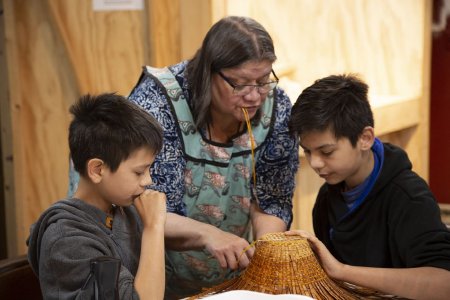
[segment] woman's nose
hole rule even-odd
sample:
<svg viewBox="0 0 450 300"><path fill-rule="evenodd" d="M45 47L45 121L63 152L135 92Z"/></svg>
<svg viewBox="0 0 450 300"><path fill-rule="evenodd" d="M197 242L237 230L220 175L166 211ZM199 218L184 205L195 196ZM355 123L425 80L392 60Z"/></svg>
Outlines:
<svg viewBox="0 0 450 300"><path fill-rule="evenodd" d="M253 86L251 90L248 94L244 96L244 99L248 101L258 101L261 97L261 95L256 86Z"/></svg>

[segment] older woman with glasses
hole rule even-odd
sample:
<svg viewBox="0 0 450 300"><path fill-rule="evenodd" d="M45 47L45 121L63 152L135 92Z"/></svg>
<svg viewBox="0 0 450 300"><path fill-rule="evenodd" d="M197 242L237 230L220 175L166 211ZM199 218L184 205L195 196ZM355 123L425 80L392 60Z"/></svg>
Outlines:
<svg viewBox="0 0 450 300"><path fill-rule="evenodd" d="M146 68L129 98L158 119L164 129L164 148L152 167L152 177L157 188L166 193L168 212L165 235L167 276L166 298L179 298L197 293L204 287L213 286L237 274L233 270L246 267L253 253L248 244L265 233L285 231L292 221L292 199L294 187L294 178L298 164L298 145L295 139L288 134L287 124L291 109L291 103L286 94L277 87L278 79L271 65L276 59L272 38L261 25L252 19L244 17L227 17L214 24L207 34L201 47L192 59L163 69Z"/></svg>
<svg viewBox="0 0 450 300"><path fill-rule="evenodd" d="M231 16L224 18L212 26L199 49L192 59L163 69L145 67L142 76L128 98L145 109L159 121L164 130L164 146L151 169L154 188L166 193L168 213L165 230L166 256L166 299L177 299L197 293L203 288L218 284L234 276L249 263L254 250L249 245L253 239L269 232L280 232L288 229L292 220L292 199L294 188L294 179L298 165L298 143L288 132L287 124L291 109L291 103L284 91L277 87L278 79L272 66L276 58L272 39L265 29L252 18Z"/></svg>

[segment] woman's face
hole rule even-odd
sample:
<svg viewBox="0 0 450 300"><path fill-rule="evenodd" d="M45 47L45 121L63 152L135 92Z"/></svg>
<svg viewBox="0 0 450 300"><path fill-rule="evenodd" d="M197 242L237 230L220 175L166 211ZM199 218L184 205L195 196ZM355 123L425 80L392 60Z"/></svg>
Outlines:
<svg viewBox="0 0 450 300"><path fill-rule="evenodd" d="M236 121L243 122L245 119L242 108L247 109L249 117L252 118L263 103L268 93L260 93L257 88L252 88L248 94L242 95L238 95L234 94L232 86L218 73L212 74L212 96L211 109L213 120L217 122L214 116L220 116L220 120ZM266 60L264 61L249 61L237 67L229 68L220 70L223 76L227 78L233 85L255 85L271 81L272 62Z"/></svg>

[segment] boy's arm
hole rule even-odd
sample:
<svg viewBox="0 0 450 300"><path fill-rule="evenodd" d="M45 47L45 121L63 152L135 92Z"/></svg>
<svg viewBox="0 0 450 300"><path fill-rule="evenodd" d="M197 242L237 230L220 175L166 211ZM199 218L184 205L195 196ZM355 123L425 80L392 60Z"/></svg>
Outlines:
<svg viewBox="0 0 450 300"><path fill-rule="evenodd" d="M140 258L138 269L135 277L134 286L139 295L140 299L163 299L164 295L165 283L164 241L164 229L166 217L166 198L164 194L153 190L147 190L137 198L134 203L143 223L143 228L141 249Z"/></svg>
<svg viewBox="0 0 450 300"><path fill-rule="evenodd" d="M352 283L356 285L363 286L389 294L395 295L411 299L448 299L450 292L450 271L443 269L432 267L402 268L401 269L387 268L379 268L359 267L344 265L341 270L334 279L340 280Z"/></svg>
<svg viewBox="0 0 450 300"><path fill-rule="evenodd" d="M308 239L313 250L317 254L326 273L333 279L343 281L360 286L369 288L384 293L412 299L447 299L450 294L450 271L443 269L432 267L402 268L377 268L353 266L343 264L336 260L320 240L305 231L291 231L286 234L298 234Z"/></svg>

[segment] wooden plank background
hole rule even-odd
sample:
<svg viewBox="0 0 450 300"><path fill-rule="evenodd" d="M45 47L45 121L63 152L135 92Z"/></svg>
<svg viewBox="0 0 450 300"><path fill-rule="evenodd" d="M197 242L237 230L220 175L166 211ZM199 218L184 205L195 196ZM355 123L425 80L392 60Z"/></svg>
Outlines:
<svg viewBox="0 0 450 300"><path fill-rule="evenodd" d="M7 86L1 90L2 149L10 149L13 160L7 158L8 152L2 153L3 172L11 190L2 192L5 196L9 257L26 252L25 240L30 226L50 204L66 195L68 167L67 127L70 121L68 108L81 94L114 91L127 95L138 79L142 65L164 66L192 56L212 23L227 14L249 15L261 22L274 38L278 60L276 68L289 68L284 79L295 83L291 97L294 102L301 90L317 78L338 72L360 72L370 85L375 98L403 97L404 101L391 108L381 105L377 120L395 120L395 115L406 124L394 129L392 124L383 128L383 124L376 124L384 132L383 139L395 141L406 148L415 165L415 170L426 178L428 173L429 39L431 3L425 0L334 0L318 1L296 0L172 0L145 0L145 8L141 11L92 11L92 0L1 0L3 7L5 41L1 44L7 67L1 70L0 78L7 78ZM294 207L295 212L294 227L310 229L311 208L320 182L302 157L301 170L298 175ZM414 103L414 111L407 111L408 103ZM408 112L415 116L412 124Z"/></svg>
<svg viewBox="0 0 450 300"><path fill-rule="evenodd" d="M12 138L1 142L13 146L13 169L5 174L14 183L14 195L10 194L6 200L8 245L8 255L26 252L25 242L30 226L45 208L58 199L63 198L67 192L69 152L67 142L67 130L70 119L68 108L80 96L86 93L96 93L112 91L127 95L138 80L143 64L163 65L179 60L178 24L175 32L169 21L179 15L179 7L165 1L146 1L146 9L142 11L92 11L92 0L63 1L59 0L3 0L6 38L5 48L8 65L7 76L9 80L8 99L1 99L10 104ZM159 15L165 16L161 21Z"/></svg>
<svg viewBox="0 0 450 300"><path fill-rule="evenodd" d="M431 29L431 1L419 0L405 0L395 1L385 0L373 1L345 0L309 1L287 0L278 1L262 0L215 0L214 12L215 20L226 15L248 15L261 22L271 34L274 41L278 59L274 69L295 69L289 72L288 78L281 78L280 85L285 87L294 103L302 89L312 84L314 80L331 74L348 73L359 73L369 84L370 99L373 107L375 120L375 131L382 140L400 145L407 151L417 173L428 179L429 82ZM312 223L311 210L318 190L323 182L309 166L305 158L301 156L294 200L294 218L293 227L312 231ZM294 88L290 88L291 83L295 83Z"/></svg>

